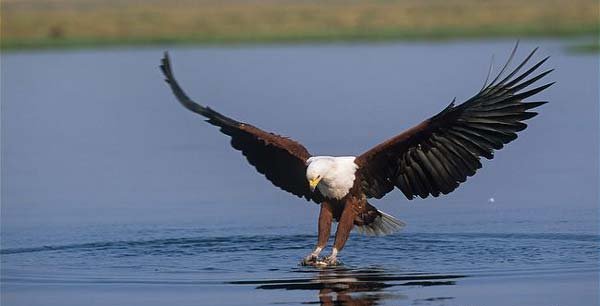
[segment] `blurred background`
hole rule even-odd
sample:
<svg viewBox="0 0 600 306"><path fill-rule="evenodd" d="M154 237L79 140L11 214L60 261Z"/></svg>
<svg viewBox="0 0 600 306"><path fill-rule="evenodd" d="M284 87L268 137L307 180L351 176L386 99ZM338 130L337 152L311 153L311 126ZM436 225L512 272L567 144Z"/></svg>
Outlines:
<svg viewBox="0 0 600 306"><path fill-rule="evenodd" d="M373 41L407 39L442 39L462 37L506 37L594 35L598 33L598 0L534 0L530 1L504 0L479 1L475 0L429 0L425 1L405 0L370 1L256 0L180 0L176 1L148 0L103 1L99 0L5 0L1 2L2 14L2 47L6 49L69 46L153 44L161 43L210 43L336 41ZM597 48L597 44L592 44L588 48Z"/></svg>
<svg viewBox="0 0 600 306"><path fill-rule="evenodd" d="M538 83L558 82L529 101L548 101L517 140L496 153L477 174L448 196L407 201L399 190L371 203L408 224L403 231L390 237L365 237L353 234L342 254L347 269L344 280L357 278L356 270L364 271L377 281L353 293L362 304L490 305L598 305L599 219L598 199L599 113L599 1L505 0L394 1L230 0L219 1L5 0L1 1L0 73L1 128L0 285L1 305L231 304L291 304L322 303L319 278L334 279L338 276L297 267L296 262L314 246L319 207L275 188L229 146L229 139L178 104L164 82L158 66L165 50L170 52L176 77L192 98L232 117L300 141L315 155L356 155L445 108L453 98L462 103L481 88L492 62L496 73L520 38L520 47L510 68L539 46L529 65L548 56L552 56L539 70L557 69ZM257 283L235 286L235 282L260 279L287 289L285 284L300 283L299 290L256 291ZM412 282L414 275L438 275Z"/></svg>

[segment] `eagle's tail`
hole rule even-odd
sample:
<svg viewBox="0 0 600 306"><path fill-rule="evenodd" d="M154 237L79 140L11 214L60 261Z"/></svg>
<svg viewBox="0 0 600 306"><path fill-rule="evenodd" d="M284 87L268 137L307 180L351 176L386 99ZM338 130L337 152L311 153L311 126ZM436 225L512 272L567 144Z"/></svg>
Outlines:
<svg viewBox="0 0 600 306"><path fill-rule="evenodd" d="M380 236L391 234L398 231L403 228L406 224L392 216L375 208L371 206L376 212L376 217L369 222L366 222L362 224L357 224L356 228L359 233L371 236L373 235Z"/></svg>

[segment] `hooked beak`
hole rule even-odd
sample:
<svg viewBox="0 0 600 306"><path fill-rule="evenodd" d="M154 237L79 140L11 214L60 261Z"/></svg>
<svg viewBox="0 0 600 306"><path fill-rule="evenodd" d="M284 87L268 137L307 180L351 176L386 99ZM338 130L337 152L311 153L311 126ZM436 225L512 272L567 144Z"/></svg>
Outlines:
<svg viewBox="0 0 600 306"><path fill-rule="evenodd" d="M321 177L316 177L318 178L310 179L309 181L309 185L312 192L314 192L314 191L316 187L319 183L321 181Z"/></svg>

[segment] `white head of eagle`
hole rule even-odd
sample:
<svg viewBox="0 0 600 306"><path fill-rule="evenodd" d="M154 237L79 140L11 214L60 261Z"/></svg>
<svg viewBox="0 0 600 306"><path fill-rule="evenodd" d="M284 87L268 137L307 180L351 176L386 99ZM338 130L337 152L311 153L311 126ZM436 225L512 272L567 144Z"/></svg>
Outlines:
<svg viewBox="0 0 600 306"><path fill-rule="evenodd" d="M355 173L358 167L354 162L355 156L331 157L333 156L317 156L307 159L307 166L306 177L312 190L317 188L325 198L337 199L341 199L346 196L354 184L355 177Z"/></svg>

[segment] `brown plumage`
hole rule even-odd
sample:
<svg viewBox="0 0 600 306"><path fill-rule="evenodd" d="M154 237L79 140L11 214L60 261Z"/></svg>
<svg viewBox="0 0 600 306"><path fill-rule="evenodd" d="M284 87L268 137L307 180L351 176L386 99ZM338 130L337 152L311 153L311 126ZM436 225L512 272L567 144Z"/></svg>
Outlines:
<svg viewBox="0 0 600 306"><path fill-rule="evenodd" d="M312 157L306 148L292 139L267 132L248 124L237 121L192 101L179 86L174 77L168 55L163 58L161 68L176 98L186 108L207 118L207 122L220 128L221 132L230 136L232 147L240 151L254 167L276 186L297 196L322 204L318 225L319 236L316 249L305 259L305 263L321 263L317 257L322 249L326 246L333 219L339 222L331 255L325 260L324 264L335 264L337 252L343 248L351 230L355 227L368 234L388 234L403 227L401 222L382 212L367 202L368 198L381 198L396 187L409 199L450 193L481 167L480 156L492 160L494 152L517 138L517 133L528 126L522 122L538 114L530 110L547 102L522 102L527 98L549 87L552 83L528 90L522 91L552 71L548 70L526 80L528 76L538 69L549 57L543 59L519 75L518 74L537 51L537 47L514 69L503 78L504 73L516 53L517 43L506 64L495 78L474 96L458 106L453 102L438 114L373 148L348 162L348 157Z"/></svg>
<svg viewBox="0 0 600 306"><path fill-rule="evenodd" d="M519 92L552 71L548 70L526 81L520 82L543 64L549 57L543 59L518 77L511 79L527 62L537 50L536 47L523 62L501 81L497 82L502 72L489 84L473 97L457 107L453 102L440 113L426 120L414 127L380 144L359 156L356 161L363 173L362 189L368 197L381 198L395 187L399 188L409 200L417 196L425 198L429 195L437 196L451 192L482 166L478 158L482 156L488 159L493 159L494 150L502 149L504 145L516 139L516 133L523 130L528 126L522 122L533 117L538 113L527 111L547 102L521 102L526 98L539 92L554 84L550 83L524 92ZM514 56L516 46L510 57Z"/></svg>
<svg viewBox="0 0 600 306"><path fill-rule="evenodd" d="M306 166L306 160L311 156L307 149L299 143L289 138L264 131L249 124L239 122L215 111L208 107L204 107L191 100L181 88L175 79L172 70L168 54L164 55L161 67L168 83L179 102L188 109L207 118L207 122L220 128L221 132L231 137L231 146L235 149L241 151L248 161L252 165L271 182L276 186L297 196L320 203L322 199L319 195L310 191L308 183L305 178Z"/></svg>

